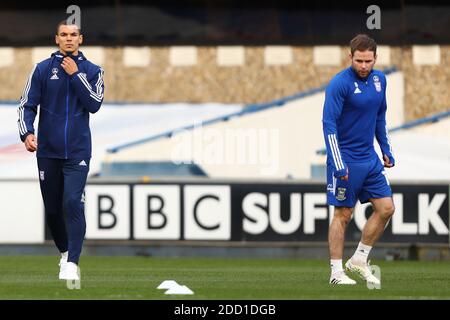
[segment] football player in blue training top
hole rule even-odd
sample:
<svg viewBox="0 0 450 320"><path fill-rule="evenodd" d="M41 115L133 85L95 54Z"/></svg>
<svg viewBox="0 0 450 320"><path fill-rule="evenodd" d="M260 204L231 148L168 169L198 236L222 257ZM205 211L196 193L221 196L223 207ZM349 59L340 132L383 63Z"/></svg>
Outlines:
<svg viewBox="0 0 450 320"><path fill-rule="evenodd" d="M89 169L91 154L91 135L89 125L89 115L98 111L103 101L104 89L102 68L88 61L79 49L83 39L80 28L74 24L69 24L64 21L58 24L55 37L59 50L51 54L49 58L35 65L25 85L18 110L18 125L20 137L29 152L37 152L40 187L45 209L46 219L54 241L61 254L59 278L69 280L79 280L78 264L86 229L84 210L84 190ZM39 118L38 137L35 136L34 122L39 105Z"/></svg>
<svg viewBox="0 0 450 320"><path fill-rule="evenodd" d="M364 227L361 239L355 253L345 264L346 269L356 273L369 283L380 284L380 280L373 275L367 259L372 247L382 234L394 211L391 189L384 168L394 167L395 162L386 124L386 77L382 72L373 69L377 57L376 52L377 46L374 40L363 34L359 34L350 41L350 52L351 66L337 74L330 82L326 90L322 123L327 152L327 203L335 207L333 219L329 228L329 244L331 263L330 284L353 284L357 283L344 273L342 262L345 230L352 216L353 210L358 200L362 203L371 202L374 211ZM374 149L374 137L379 143L383 157L382 163Z"/></svg>

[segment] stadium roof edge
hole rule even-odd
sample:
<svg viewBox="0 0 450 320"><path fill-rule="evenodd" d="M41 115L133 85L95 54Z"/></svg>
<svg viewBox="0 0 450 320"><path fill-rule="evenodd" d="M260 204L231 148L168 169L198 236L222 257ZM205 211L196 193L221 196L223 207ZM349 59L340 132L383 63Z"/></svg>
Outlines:
<svg viewBox="0 0 450 320"><path fill-rule="evenodd" d="M223 121L227 121L233 118L238 117L265 110L270 108L282 106L289 102L315 94L325 90L326 85L322 85L322 86L301 92L265 103L257 104L249 104L244 107L243 110L215 118L202 122L201 127ZM187 126L175 129L159 134L133 141L107 149L107 153L115 153L121 150L151 141L166 137L168 138L179 132L194 129L196 125ZM387 75L399 71L395 66L393 67L383 69L383 72Z"/></svg>

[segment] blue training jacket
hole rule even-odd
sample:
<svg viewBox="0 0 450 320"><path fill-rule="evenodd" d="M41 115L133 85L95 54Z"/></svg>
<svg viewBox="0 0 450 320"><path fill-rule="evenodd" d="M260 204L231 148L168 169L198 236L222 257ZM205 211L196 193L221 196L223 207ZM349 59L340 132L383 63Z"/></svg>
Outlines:
<svg viewBox="0 0 450 320"><path fill-rule="evenodd" d="M91 135L89 125L89 113L94 113L98 111L102 103L104 94L103 69L87 60L80 50L77 56L71 56L78 66L78 71L70 76L64 70L61 65L64 56L59 51L52 53L51 57L35 65L28 79L22 94L18 111L18 123L20 138L23 142L28 134L34 134L34 122L39 105L39 116L37 157L65 159L83 159L91 157Z"/></svg>
<svg viewBox="0 0 450 320"><path fill-rule="evenodd" d="M360 78L350 66L336 75L330 82L326 89L325 100L323 112L323 130L327 152L327 165L332 166L334 177L341 177L347 174L347 163L356 162L365 162L378 157L374 149L374 138L375 136L381 148L382 153L388 156L391 163L395 164L393 153L386 124L386 76L380 71L374 70L364 79Z"/></svg>

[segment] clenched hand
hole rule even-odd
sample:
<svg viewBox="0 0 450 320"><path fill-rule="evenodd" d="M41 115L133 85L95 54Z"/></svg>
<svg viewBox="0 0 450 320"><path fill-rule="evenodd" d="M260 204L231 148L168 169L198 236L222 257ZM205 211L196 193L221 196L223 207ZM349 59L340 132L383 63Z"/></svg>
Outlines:
<svg viewBox="0 0 450 320"><path fill-rule="evenodd" d="M34 134L29 134L26 138L24 142L25 146L27 151L31 152L35 152L37 149L37 140Z"/></svg>
<svg viewBox="0 0 450 320"><path fill-rule="evenodd" d="M78 69L77 65L73 59L69 57L65 57L62 62L61 65L65 72L69 75L71 75L78 71Z"/></svg>

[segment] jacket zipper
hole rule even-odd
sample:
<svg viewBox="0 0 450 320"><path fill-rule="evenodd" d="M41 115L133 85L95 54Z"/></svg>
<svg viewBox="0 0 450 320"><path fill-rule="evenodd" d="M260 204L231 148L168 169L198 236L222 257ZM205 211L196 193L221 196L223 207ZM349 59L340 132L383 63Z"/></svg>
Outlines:
<svg viewBox="0 0 450 320"><path fill-rule="evenodd" d="M67 87L66 104L66 115L65 132L64 138L65 142L65 159L67 159L68 158L67 153L67 134L68 118L69 100L69 96L70 92L69 87L69 77L67 77Z"/></svg>

